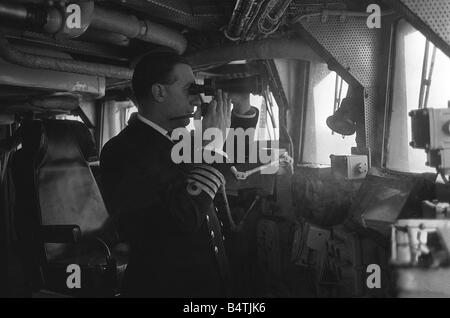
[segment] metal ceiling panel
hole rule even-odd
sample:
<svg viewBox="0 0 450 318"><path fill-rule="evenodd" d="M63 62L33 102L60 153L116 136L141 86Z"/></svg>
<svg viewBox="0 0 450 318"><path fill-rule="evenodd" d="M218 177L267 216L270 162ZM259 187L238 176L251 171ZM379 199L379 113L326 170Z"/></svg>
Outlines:
<svg viewBox="0 0 450 318"><path fill-rule="evenodd" d="M388 0L391 5L399 12L416 28L423 33L438 47L448 55L450 56L450 0Z"/></svg>
<svg viewBox="0 0 450 318"><path fill-rule="evenodd" d="M376 86L380 47L381 31L378 29L369 29L366 23L366 18L356 17L348 17L344 20L336 16L330 16L325 21L319 16L302 20L301 24L306 32L321 46L324 51L330 55L364 87L369 87Z"/></svg>

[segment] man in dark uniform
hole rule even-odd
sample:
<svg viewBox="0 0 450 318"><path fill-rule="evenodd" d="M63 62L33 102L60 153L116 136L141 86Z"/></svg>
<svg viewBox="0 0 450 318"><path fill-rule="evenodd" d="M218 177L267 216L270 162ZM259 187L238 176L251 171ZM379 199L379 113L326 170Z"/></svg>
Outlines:
<svg viewBox="0 0 450 318"><path fill-rule="evenodd" d="M174 164L171 153L174 142L168 132L188 125L195 106L199 106L199 97L189 94L189 87L196 82L192 70L183 58L173 53L166 52L144 56L136 66L132 83L138 105L138 114L120 134L105 145L101 155L101 171L104 197L109 211L117 223L119 234L131 245L131 254L123 285L123 295L131 297L221 297L230 296L228 262L224 248L221 226L214 200L225 180L217 166L205 164ZM258 117L257 109L250 107L248 99L237 99L231 112L231 100L227 93L218 91L202 121L202 129L217 128L224 132L229 126L236 127L236 122L243 128L255 127ZM220 152L217 148L207 150Z"/></svg>

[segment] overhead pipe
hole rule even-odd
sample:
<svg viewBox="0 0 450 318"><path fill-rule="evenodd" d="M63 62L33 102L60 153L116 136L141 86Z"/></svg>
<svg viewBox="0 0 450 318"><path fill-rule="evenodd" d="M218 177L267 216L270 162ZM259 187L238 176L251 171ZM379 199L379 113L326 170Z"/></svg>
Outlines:
<svg viewBox="0 0 450 318"><path fill-rule="evenodd" d="M315 13L304 14L297 17L293 19L292 23L297 23L302 21L300 20L307 19L313 17L322 17L323 22L329 16L337 16L343 18L347 17L362 18L366 18L368 17L372 14L367 12L362 12L343 10L330 10L326 9L321 12ZM389 10L387 11L380 12L382 17L393 15L396 13L394 10Z"/></svg>
<svg viewBox="0 0 450 318"><path fill-rule="evenodd" d="M276 21L280 20L288 8L292 1L293 0L272 0L272 2L268 4L268 7L262 17L267 18L272 21Z"/></svg>
<svg viewBox="0 0 450 318"><path fill-rule="evenodd" d="M46 109L69 110L73 110L77 109L80 105L80 101L78 96L73 96L67 95L69 96L54 96L42 98L35 99L30 101L29 104L34 107L41 109Z"/></svg>
<svg viewBox="0 0 450 318"><path fill-rule="evenodd" d="M194 69L201 69L205 67L218 64L222 64L237 60L264 59L284 58L297 59L312 61L323 62L323 60L306 42L299 38L293 38L291 39L266 39L257 41L253 41L221 47L199 51L187 56L188 61L191 63Z"/></svg>
<svg viewBox="0 0 450 318"><path fill-rule="evenodd" d="M10 63L31 68L73 73L111 78L131 80L133 72L133 70L125 67L94 63L85 62L68 59L37 55L23 52L10 45L5 37L0 32L0 57Z"/></svg>
<svg viewBox="0 0 450 318"><path fill-rule="evenodd" d="M143 12L147 12L156 17L164 17L165 20L193 29L201 31L212 27L215 28L224 25L227 21L228 17L225 17L225 13L222 8L222 5L217 2L220 5L199 5L199 11L194 3L192 6L189 1L181 0L134 0L130 1L122 0L108 0L111 2L115 2L121 5L127 4L128 6ZM229 1L221 1L225 3Z"/></svg>
<svg viewBox="0 0 450 318"><path fill-rule="evenodd" d="M237 41L251 29L255 20L258 20L257 25L259 31L267 35L274 33L278 28L282 17L292 1L293 0L271 0L267 2L251 0L252 1L237 0L235 8L227 29L225 30L224 34L229 40Z"/></svg>
<svg viewBox="0 0 450 318"><path fill-rule="evenodd" d="M95 43L101 43L112 44L117 46L128 47L130 43L129 38L124 35L116 33L90 28L80 37L80 40Z"/></svg>
<svg viewBox="0 0 450 318"><path fill-rule="evenodd" d="M292 0L271 0L258 20L258 30L264 34L267 35L274 33L278 28L280 24L280 20L288 8Z"/></svg>
<svg viewBox="0 0 450 318"><path fill-rule="evenodd" d="M183 54L187 46L187 40L182 34L174 30L159 24L146 20L140 20L135 15L126 14L95 6L92 1L80 3L84 12L82 21L83 25L81 30L75 31L67 28L64 22L65 18L64 13L56 8L33 7L29 7L20 4L0 3L0 20L8 21L21 22L34 28L38 28L47 33L54 34L59 32L65 34L70 37L77 37L84 33L90 26L96 29L117 33L133 39L137 39L172 48L179 54Z"/></svg>
<svg viewBox="0 0 450 318"><path fill-rule="evenodd" d="M180 33L164 26L147 20L140 20L135 16L118 12L96 7L91 25L94 29L95 28L121 34L130 38L134 38L145 41L169 47L175 50L178 54L182 54L185 52L187 45L187 39Z"/></svg>
<svg viewBox="0 0 450 318"><path fill-rule="evenodd" d="M50 110L67 111L72 111L78 108L80 104L79 97L71 95L55 96L43 97L35 98L30 100L19 102L14 102L3 104L0 110L8 112L16 112L33 110L42 111Z"/></svg>
<svg viewBox="0 0 450 318"><path fill-rule="evenodd" d="M17 3L0 3L0 21L5 21L22 24L29 28L37 28L47 33L55 34L61 31L65 25L65 17L62 11L55 7L39 7L35 5L28 5ZM93 3L85 2L79 5L86 11L93 8ZM76 33L70 32L70 34L74 33L73 37L78 36L80 32L84 32L87 27L88 21L86 21L81 31L77 31ZM84 18L87 14L82 15L84 22Z"/></svg>
<svg viewBox="0 0 450 318"><path fill-rule="evenodd" d="M227 38L231 40L239 40L242 33L254 10L253 10L256 4L256 0L245 1L247 0L237 0L229 23L227 28L224 33Z"/></svg>
<svg viewBox="0 0 450 318"><path fill-rule="evenodd" d="M2 3L0 6L0 18L15 21L25 21L29 16L28 17L28 12L26 6L22 4Z"/></svg>

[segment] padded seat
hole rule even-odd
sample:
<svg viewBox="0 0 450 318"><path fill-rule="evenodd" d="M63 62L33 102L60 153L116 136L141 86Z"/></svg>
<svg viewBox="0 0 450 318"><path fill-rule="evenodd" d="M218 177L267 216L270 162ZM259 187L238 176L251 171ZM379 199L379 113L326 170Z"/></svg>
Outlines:
<svg viewBox="0 0 450 318"><path fill-rule="evenodd" d="M118 267L123 270L127 263L126 252L118 260L114 255L114 244L118 242L118 237L107 212L102 197L87 160L96 155L95 144L90 132L84 124L76 121L54 120L34 120L21 124L22 147L14 156L12 164L14 184L16 189L15 212L17 241L28 281L32 281L31 290L42 289L53 290L51 285L56 286L57 291L71 293L65 285L68 274L54 269L59 268L64 269L65 264L79 264L82 268L82 274L94 272L102 273L115 271ZM93 291L100 283L94 279L95 283L93 287L87 283L85 292L94 295ZM105 296L105 289L99 288L101 292L98 296ZM110 272L107 279L115 280ZM107 282L107 286L111 287L116 284ZM78 295L84 295L82 291L76 291ZM112 296L115 291L110 291Z"/></svg>

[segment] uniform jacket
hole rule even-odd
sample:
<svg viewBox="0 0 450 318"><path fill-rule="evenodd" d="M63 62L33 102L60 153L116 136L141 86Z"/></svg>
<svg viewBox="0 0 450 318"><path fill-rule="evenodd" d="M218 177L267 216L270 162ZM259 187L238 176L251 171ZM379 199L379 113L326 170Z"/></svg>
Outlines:
<svg viewBox="0 0 450 318"><path fill-rule="evenodd" d="M224 297L230 295L230 277L228 263L224 246L221 226L214 200L223 176L218 169L206 164L175 164L171 157L173 142L154 129L139 120L133 120L119 135L111 139L104 147L101 154L101 173L103 194L109 212L115 220L121 237L130 244L131 249L130 258L123 284L123 295L133 297ZM256 109L256 116L249 118L232 116L232 127L255 127L258 115Z"/></svg>

